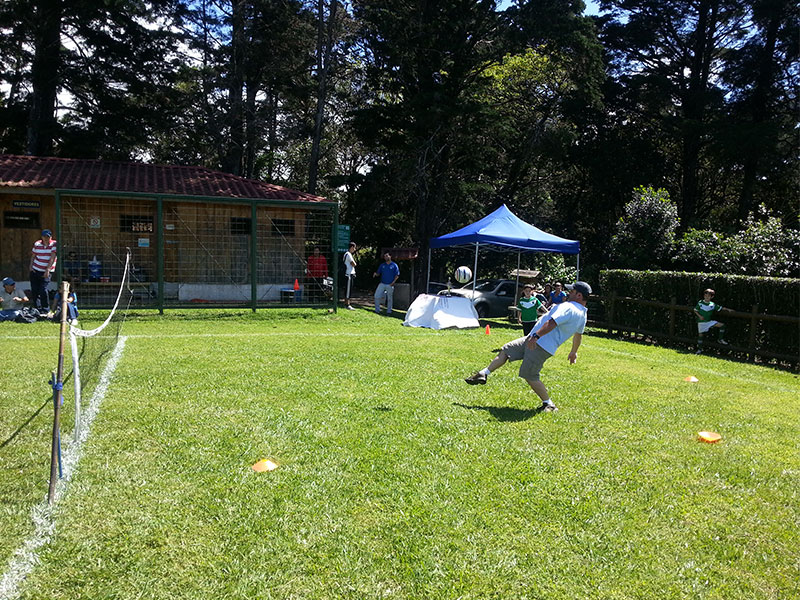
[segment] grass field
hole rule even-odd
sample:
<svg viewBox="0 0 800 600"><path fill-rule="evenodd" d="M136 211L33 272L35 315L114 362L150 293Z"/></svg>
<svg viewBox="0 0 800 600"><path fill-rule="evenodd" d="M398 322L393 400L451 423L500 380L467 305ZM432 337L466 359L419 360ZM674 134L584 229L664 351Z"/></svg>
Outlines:
<svg viewBox="0 0 800 600"><path fill-rule="evenodd" d="M794 373L587 335L576 365L568 365L564 346L542 374L561 411L537 413L538 401L510 365L493 375L486 386L467 386L461 379L489 362L492 350L519 333L497 322L491 332L415 330L365 311L203 312L133 317L125 324L126 346L74 477L55 511L56 532L19 592L22 598L50 599L149 598L498 598L658 598L783 599L800 597L800 382ZM46 381L55 365L56 329L52 324L1 324L4 371L0 400L0 565L32 534L31 509L46 495L52 410ZM698 430L717 430L724 438L714 446L697 441ZM273 472L254 473L251 464L269 457L281 466ZM67 385L63 440L69 440L71 412Z"/></svg>

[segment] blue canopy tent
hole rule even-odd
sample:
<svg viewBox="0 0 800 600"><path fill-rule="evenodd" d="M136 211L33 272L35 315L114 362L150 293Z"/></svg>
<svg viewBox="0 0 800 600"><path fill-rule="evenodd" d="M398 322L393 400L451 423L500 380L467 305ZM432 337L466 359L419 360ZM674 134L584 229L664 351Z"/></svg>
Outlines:
<svg viewBox="0 0 800 600"><path fill-rule="evenodd" d="M523 221L511 212L505 204L492 213L481 219L456 231L429 240L428 265L428 287L430 282L431 249L449 247L475 247L475 254L473 276L473 290L477 279L477 269L478 253L481 246L502 251L518 251L518 273L521 252L553 252L578 255L577 269L579 274L579 262L580 242L566 239L545 232Z"/></svg>

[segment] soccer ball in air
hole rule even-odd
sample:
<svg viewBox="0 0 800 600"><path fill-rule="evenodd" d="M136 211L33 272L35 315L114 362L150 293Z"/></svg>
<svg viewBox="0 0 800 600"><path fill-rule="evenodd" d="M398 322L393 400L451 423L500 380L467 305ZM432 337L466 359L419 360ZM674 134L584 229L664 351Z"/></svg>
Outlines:
<svg viewBox="0 0 800 600"><path fill-rule="evenodd" d="M456 269L455 274L455 278L459 283L464 284L468 282L472 279L472 272L470 268L466 266L461 266Z"/></svg>

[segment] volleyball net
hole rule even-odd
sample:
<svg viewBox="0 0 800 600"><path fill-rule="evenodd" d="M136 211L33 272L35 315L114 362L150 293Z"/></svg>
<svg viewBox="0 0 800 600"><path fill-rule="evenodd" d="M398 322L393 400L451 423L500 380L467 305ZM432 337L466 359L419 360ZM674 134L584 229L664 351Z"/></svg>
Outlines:
<svg viewBox="0 0 800 600"><path fill-rule="evenodd" d="M74 417L74 437L76 441L80 438L82 417L81 406L83 398L88 398L100 382L104 367L118 343L123 323L127 315L133 296L133 291L130 284L130 275L132 271L131 258L131 250L127 249L125 264L115 301L107 317L98 326L91 329L83 329L77 323L83 320L71 322L69 328L69 336L72 358L72 374L75 406Z"/></svg>

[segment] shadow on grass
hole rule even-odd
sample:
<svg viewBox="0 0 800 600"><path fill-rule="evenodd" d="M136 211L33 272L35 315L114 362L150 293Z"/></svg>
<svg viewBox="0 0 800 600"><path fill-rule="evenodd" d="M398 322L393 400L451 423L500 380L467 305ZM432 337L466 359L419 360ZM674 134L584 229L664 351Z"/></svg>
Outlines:
<svg viewBox="0 0 800 600"><path fill-rule="evenodd" d="M499 421L506 422L519 422L527 420L543 412L540 407L533 409L521 409L510 407L498 407L488 406L466 405L458 403L452 405L471 410L482 410L487 412Z"/></svg>
<svg viewBox="0 0 800 600"><path fill-rule="evenodd" d="M47 398L40 407L33 412L8 438L0 443L0 449L11 443L17 436L20 433L37 417L46 406L52 402L52 398Z"/></svg>
<svg viewBox="0 0 800 600"><path fill-rule="evenodd" d="M744 364L754 364L762 367L774 369L779 371L800 372L800 362L794 362L783 359L773 359L756 356L754 360L749 358L749 351L745 348L728 345L720 345L712 340L705 343L702 355ZM625 335L618 333L610 333L606 330L601 328L587 328L584 334L589 334L593 337L629 343L637 345L659 347L672 350L679 354L696 355L696 345L682 342L671 342L655 338L642 334Z"/></svg>
<svg viewBox="0 0 800 600"><path fill-rule="evenodd" d="M519 337L522 337L522 329L521 325L504 320L480 319L479 322L481 328L485 329L486 325L490 325L490 329L513 330L519 330Z"/></svg>

